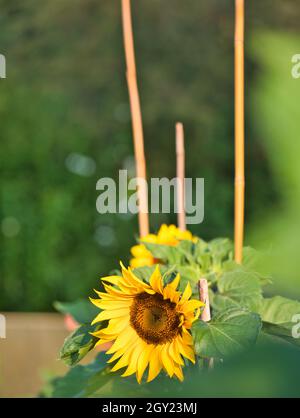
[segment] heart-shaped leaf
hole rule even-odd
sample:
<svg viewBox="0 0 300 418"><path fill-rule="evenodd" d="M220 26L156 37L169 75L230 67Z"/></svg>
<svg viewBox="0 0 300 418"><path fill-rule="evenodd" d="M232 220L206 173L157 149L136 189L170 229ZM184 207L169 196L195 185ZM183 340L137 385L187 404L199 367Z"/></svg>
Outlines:
<svg viewBox="0 0 300 418"><path fill-rule="evenodd" d="M213 301L215 310L223 310L232 307L241 307L246 308L257 313L262 299L262 292L260 280L256 274L242 271L234 271L230 272L224 273L218 281L218 292L215 296Z"/></svg>
<svg viewBox="0 0 300 418"><path fill-rule="evenodd" d="M223 358L234 354L240 351L247 349L256 342L257 337L261 328L261 320L258 314L252 313L248 311L240 309L230 309L216 315L212 321L208 322L198 321L198 323L194 325L193 330L194 342L196 354L202 357L206 357Z"/></svg>

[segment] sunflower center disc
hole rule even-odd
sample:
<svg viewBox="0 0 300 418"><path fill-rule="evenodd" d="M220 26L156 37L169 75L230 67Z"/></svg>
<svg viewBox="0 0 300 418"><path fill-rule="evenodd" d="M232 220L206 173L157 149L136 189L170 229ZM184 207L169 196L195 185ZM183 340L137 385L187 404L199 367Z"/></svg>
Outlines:
<svg viewBox="0 0 300 418"><path fill-rule="evenodd" d="M163 344L174 339L177 335L179 331L179 325L180 321L178 312L176 310L176 304L171 302L168 300L164 300L162 296L158 294L150 295L147 293L141 293L134 298L130 311L130 323L140 337L149 344Z"/></svg>

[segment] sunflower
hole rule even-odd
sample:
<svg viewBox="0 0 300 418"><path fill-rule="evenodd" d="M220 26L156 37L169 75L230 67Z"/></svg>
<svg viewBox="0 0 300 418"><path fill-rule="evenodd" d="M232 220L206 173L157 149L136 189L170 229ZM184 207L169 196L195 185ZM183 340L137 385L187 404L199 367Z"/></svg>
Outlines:
<svg viewBox="0 0 300 418"><path fill-rule="evenodd" d="M198 317L203 303L197 300L190 300L192 292L189 282L183 293L177 290L180 280L180 275L176 276L173 281L164 285L158 265L150 278L149 284L142 281L136 277L130 268L126 269L121 263L122 276L111 276L102 278L105 292L97 292L99 299L91 299L92 303L102 310L91 324L108 319L108 326L92 334L99 339L96 345L113 342L112 346L105 353L112 355L107 363L117 361L110 371L116 371L122 368L126 368L122 375L124 377L136 373L136 380L140 383L147 368L149 366L147 381L151 381L164 369L170 377L176 376L179 380L183 380L182 368L184 364L183 357L194 363L195 359L192 336L189 331L193 323Z"/></svg>
<svg viewBox="0 0 300 418"><path fill-rule="evenodd" d="M187 240L195 242L197 238L193 236L191 232L186 230L184 231L178 228L174 225L170 225L162 224L157 234L149 234L139 240L142 242L172 246L176 246L179 242L183 240ZM159 260L155 259L143 243L133 246L131 249L131 253L133 257L130 261L130 266L134 268L146 266L150 266L159 262Z"/></svg>

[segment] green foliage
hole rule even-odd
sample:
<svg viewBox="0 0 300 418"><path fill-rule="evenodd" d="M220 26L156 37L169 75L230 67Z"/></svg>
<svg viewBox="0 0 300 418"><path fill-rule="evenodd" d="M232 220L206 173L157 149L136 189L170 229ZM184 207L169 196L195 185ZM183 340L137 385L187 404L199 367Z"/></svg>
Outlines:
<svg viewBox="0 0 300 418"><path fill-rule="evenodd" d="M300 302L281 297L282 296L276 296L272 298L264 299L259 312L263 321L264 325L264 331L272 335L282 338L288 342L296 345L300 345L299 339L292 337L292 327L299 321L300 315Z"/></svg>
<svg viewBox="0 0 300 418"><path fill-rule="evenodd" d="M259 315L240 309L229 309L220 312L209 322L198 321L193 328L193 333L195 349L196 353L201 357L210 357L222 359L235 354L243 350L248 349L255 344L257 338L261 328L261 321Z"/></svg>
<svg viewBox="0 0 300 418"><path fill-rule="evenodd" d="M173 275L178 271L182 276L181 287L185 286L187 281L191 282L194 297L198 298L198 282L201 277L207 277L209 284L209 293L213 316L213 321L220 317L219 321L224 321L224 327L228 328L226 313L232 310L245 310L250 314L241 317L241 322L245 321L243 334L236 333L238 339L247 338L253 342L253 335L257 336L260 327L256 328L251 321L260 315L263 326L263 333L273 335L298 346L300 341L292 337L292 319L293 315L300 313L300 303L292 300L279 297L268 299L263 299L263 286L273 283L263 261L269 256L248 247L243 248L243 265L235 264L232 258L232 251L233 247L231 241L227 239L215 239L207 243L201 239L195 244L185 241L180 242L177 246L170 247L153 244L147 247L154 257L161 258L168 266L172 266ZM204 345L215 340L214 327L210 333L211 323L207 324L201 323L195 326L204 332L205 336L210 335L210 339L204 337ZM223 330L218 321L218 329ZM206 346L207 350L212 350L211 346ZM238 322L238 317L232 320ZM241 341L239 346L244 347ZM226 353L226 345L223 349ZM201 335L197 338L202 339Z"/></svg>
<svg viewBox="0 0 300 418"><path fill-rule="evenodd" d="M94 332L101 328L101 323L90 325L93 320L99 312L99 309L92 305L90 300L80 299L76 301L68 303L55 302L54 307L60 312L64 314L69 314L76 321L80 324L78 328L69 335L65 340L59 354L61 360L62 360L69 366L74 366L86 356L94 347L98 339L91 335L91 332Z"/></svg>
<svg viewBox="0 0 300 418"><path fill-rule="evenodd" d="M213 240L208 243L200 239L195 243L183 240L178 245L174 246L144 243L146 247L152 254L155 258L160 259L162 263L174 267L174 269L181 273L182 279L183 282L190 281L198 281L200 276L205 276L208 280L213 281L217 279L224 268L224 264L232 260L232 244L230 239L222 239Z"/></svg>
<svg viewBox="0 0 300 418"><path fill-rule="evenodd" d="M70 314L73 318L76 321L80 324L90 324L99 312L99 308L97 308L87 299L80 299L73 302L68 303L54 302L54 306L56 310L64 314Z"/></svg>
<svg viewBox="0 0 300 418"><path fill-rule="evenodd" d="M51 397L86 397L107 383L108 379L107 377L108 369L105 363L105 355L101 352L91 364L83 366L79 365L73 368L66 374L64 378L55 378L51 383L52 388L51 393Z"/></svg>
<svg viewBox="0 0 300 418"><path fill-rule="evenodd" d="M83 359L89 351L93 349L98 339L91 335L91 332L94 332L101 327L100 323L89 325L99 312L99 309L94 306L89 300L81 299L71 303L67 303L55 302L54 305L56 309L62 313L71 315L74 320L78 322L81 325L67 337L60 351L60 357L68 366L73 366Z"/></svg>
<svg viewBox="0 0 300 418"><path fill-rule="evenodd" d="M162 374L150 384L143 383L138 387L134 377L121 379L119 373L110 373L111 365L104 366L105 355L101 355L89 366L75 366L95 345L96 339L90 335L91 325L84 325L68 337L61 351L61 358L68 364L75 367L67 375L52 382L52 396L109 396L112 392L125 396L163 396L157 388L166 387L164 394L173 396L177 393L181 395L201 378L206 378L202 365L202 359L214 357L217 369L243 353L249 353L261 349L267 344L271 344L272 350L284 342L299 349L299 340L292 337L293 316L300 313L300 303L281 297L263 298L263 286L268 278L265 271L260 266L262 256L256 251L250 248L244 248L245 261L241 266L232 261L232 244L230 240L218 239L207 243L201 240L195 244L187 241L180 242L177 246L166 246L151 244L148 248L154 257L164 260L165 264L161 265L164 282L169 283L177 272L185 271L186 277L193 285L194 297L198 298L197 281L206 273L209 278L209 292L213 318L208 322L197 320L192 327L195 352L198 360L195 365L188 364L185 368L186 380L184 384L172 381ZM86 319L93 320L92 313L87 314L85 303L81 301L74 304L55 304L63 313L72 312L73 317L80 318L84 309ZM146 266L133 270L141 280L148 281L155 268ZM98 330L106 324L96 324ZM69 388L68 381L75 380Z"/></svg>
<svg viewBox="0 0 300 418"><path fill-rule="evenodd" d="M84 358L89 351L93 349L98 339L89 333L94 332L100 328L100 324L92 325L82 325L68 336L65 341L60 351L60 357L67 365L72 366L76 365L80 361Z"/></svg>
<svg viewBox="0 0 300 418"><path fill-rule="evenodd" d="M259 309L260 304L262 300L262 291L259 278L254 274L249 272L239 271L225 272L218 281L218 292L213 296L212 305L216 310L233 307L245 307L255 312Z"/></svg>
<svg viewBox="0 0 300 418"><path fill-rule="evenodd" d="M180 247L179 245L175 247L170 246L166 245L156 244L147 243L143 243L147 249L151 252L154 257L158 259L163 263L176 264L180 263L184 256L184 252L180 251Z"/></svg>
<svg viewBox="0 0 300 418"><path fill-rule="evenodd" d="M294 397L300 397L300 390L299 375L300 371L299 350L290 345L280 345L270 341L265 344L259 344L244 352L240 352L233 356L226 359L222 364L216 363L216 367L208 372L200 368L196 365L186 366L184 370L185 376L184 382L169 378L162 374L152 382L138 384L133 376L122 379L118 373L109 373L105 365L106 358L104 354L98 355L94 362L88 365L76 366L69 371L66 376L54 379L47 384L47 392L41 396L60 397L135 397L157 397L161 398L192 397Z"/></svg>

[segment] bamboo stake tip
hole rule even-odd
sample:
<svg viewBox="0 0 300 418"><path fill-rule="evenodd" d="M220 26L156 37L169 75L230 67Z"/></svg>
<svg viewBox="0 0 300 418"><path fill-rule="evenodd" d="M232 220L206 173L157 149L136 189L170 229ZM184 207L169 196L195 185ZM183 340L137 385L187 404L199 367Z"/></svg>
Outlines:
<svg viewBox="0 0 300 418"><path fill-rule="evenodd" d="M200 288L203 288L208 286L208 284L207 279L203 278L201 279L200 279L198 283Z"/></svg>
<svg viewBox="0 0 300 418"><path fill-rule="evenodd" d="M176 126L176 153L179 154L184 154L184 134L183 125L181 122L177 122L175 126Z"/></svg>

